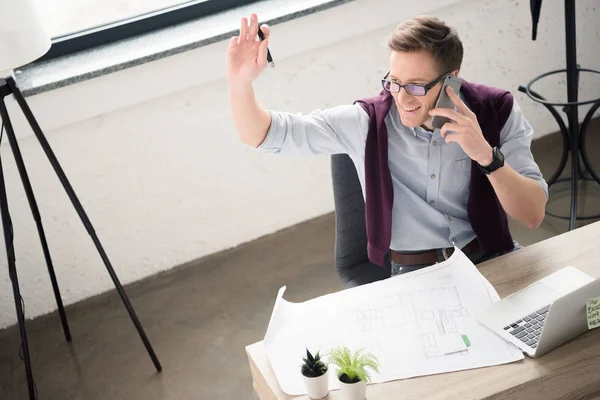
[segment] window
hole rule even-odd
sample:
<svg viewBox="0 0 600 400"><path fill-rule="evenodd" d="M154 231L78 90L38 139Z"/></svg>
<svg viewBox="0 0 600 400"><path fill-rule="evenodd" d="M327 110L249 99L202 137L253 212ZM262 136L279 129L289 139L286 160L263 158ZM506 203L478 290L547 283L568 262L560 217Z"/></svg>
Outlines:
<svg viewBox="0 0 600 400"><path fill-rule="evenodd" d="M232 8L257 1L258 0L195 0L191 1L179 0L34 0L52 38L52 45L50 51L39 60L50 59L82 50L123 39L226 10Z"/></svg>

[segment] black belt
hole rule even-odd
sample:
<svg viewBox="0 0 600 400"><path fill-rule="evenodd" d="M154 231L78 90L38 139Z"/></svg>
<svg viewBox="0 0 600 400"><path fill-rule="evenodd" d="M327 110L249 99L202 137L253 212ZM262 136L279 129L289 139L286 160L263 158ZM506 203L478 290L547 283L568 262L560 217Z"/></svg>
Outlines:
<svg viewBox="0 0 600 400"><path fill-rule="evenodd" d="M416 253L406 254L408 253L401 253L391 250L390 251L390 259L397 263L404 265L412 265L435 264L440 260L438 255L440 250L446 259L452 255L454 251L454 247L451 248L437 249ZM479 251L480 247L477 239L475 239L469 243L460 250L467 255Z"/></svg>

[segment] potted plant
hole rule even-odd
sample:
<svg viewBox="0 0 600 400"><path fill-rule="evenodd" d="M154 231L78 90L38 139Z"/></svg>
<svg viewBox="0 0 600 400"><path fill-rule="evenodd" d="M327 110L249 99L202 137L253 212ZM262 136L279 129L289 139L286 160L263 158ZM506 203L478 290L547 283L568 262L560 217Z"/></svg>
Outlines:
<svg viewBox="0 0 600 400"><path fill-rule="evenodd" d="M303 363L301 366L301 370L308 393L309 397L313 399L321 399L327 396L329 392L327 371L328 373L328 367L322 360L318 350L313 356L307 348L306 351L306 357L303 357Z"/></svg>
<svg viewBox="0 0 600 400"><path fill-rule="evenodd" d="M366 397L366 385L371 382L371 376L368 369L378 373L380 365L376 357L372 354L364 351L364 349L360 349L352 353L345 345L332 350L329 355L329 361L339 367L337 374L343 398L349 400L364 400Z"/></svg>

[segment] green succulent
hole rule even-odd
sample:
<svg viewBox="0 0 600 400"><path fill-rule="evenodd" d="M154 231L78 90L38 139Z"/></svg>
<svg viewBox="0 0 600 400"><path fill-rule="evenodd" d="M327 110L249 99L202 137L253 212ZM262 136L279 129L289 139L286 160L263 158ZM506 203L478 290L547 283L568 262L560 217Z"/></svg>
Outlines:
<svg viewBox="0 0 600 400"><path fill-rule="evenodd" d="M376 357L372 354L367 352L363 349L359 349L353 353L346 346L342 346L332 350L329 354L329 361L339 367L338 375L339 379L346 383L355 383L361 381L368 383L371 383L371 375L367 369L370 369L378 373L380 365Z"/></svg>
<svg viewBox="0 0 600 400"><path fill-rule="evenodd" d="M309 377L318 377L326 373L328 368L322 360L318 350L314 356L313 356L307 348L306 350L306 357L303 357L303 363L301 367L301 371L304 376Z"/></svg>

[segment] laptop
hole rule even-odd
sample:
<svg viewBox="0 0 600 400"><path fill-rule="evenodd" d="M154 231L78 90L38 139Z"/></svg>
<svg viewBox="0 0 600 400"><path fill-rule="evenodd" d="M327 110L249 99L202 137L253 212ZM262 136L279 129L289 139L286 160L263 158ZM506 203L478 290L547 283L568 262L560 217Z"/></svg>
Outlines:
<svg viewBox="0 0 600 400"><path fill-rule="evenodd" d="M566 267L499 301L480 311L475 317L478 322L499 336L520 348L524 353L531 357L538 357L552 350L588 330L587 321L586 304L589 299L600 295L600 279L595 279L573 267Z"/></svg>

